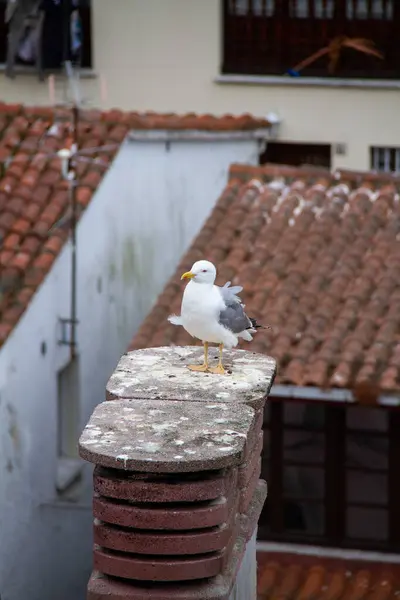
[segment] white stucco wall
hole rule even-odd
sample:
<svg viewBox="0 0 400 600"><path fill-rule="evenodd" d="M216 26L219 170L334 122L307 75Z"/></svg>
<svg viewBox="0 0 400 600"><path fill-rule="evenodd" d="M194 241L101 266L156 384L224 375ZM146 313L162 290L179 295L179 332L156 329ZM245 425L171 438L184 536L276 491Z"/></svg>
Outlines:
<svg viewBox="0 0 400 600"><path fill-rule="evenodd" d="M226 84L215 82L220 73L222 41L221 36L221 0L145 0L120 0L113 2L106 0L92 0L93 12L93 51L95 72L106 78L108 93L103 107L115 106L126 109L181 112L190 111L216 114L249 112L262 117L270 111L276 111L284 121L279 135L281 140L315 143L342 143L347 145L347 154L333 156L333 168L369 169L369 146L398 146L400 137L400 121L398 114L400 103L400 89L366 88L331 87L303 85L304 79L290 80L290 86L277 83L253 84L238 83ZM0 75L1 99L13 102L17 101L44 104L49 103L47 86L38 82L33 75L21 75L11 82ZM83 95L97 106L101 105L99 80L84 80L82 86ZM60 85L58 98L63 97Z"/></svg>
<svg viewBox="0 0 400 600"><path fill-rule="evenodd" d="M241 141L202 142L176 141L167 146L164 142L126 141L78 226L78 346L81 370L80 387L81 403L80 430L84 427L95 405L103 400L105 384L140 323L173 271L179 258L200 228L225 184L229 165L234 161L257 163L257 141L245 139ZM68 349L58 345L57 318L69 316L70 280L70 249L67 244L19 323L0 351L0 594L2 600L60 600L83 599L91 567L91 470L88 466L82 492L76 503L61 502L56 498L55 489L57 458L56 438L57 371L68 362ZM47 351L43 357L40 350L42 341L46 343Z"/></svg>

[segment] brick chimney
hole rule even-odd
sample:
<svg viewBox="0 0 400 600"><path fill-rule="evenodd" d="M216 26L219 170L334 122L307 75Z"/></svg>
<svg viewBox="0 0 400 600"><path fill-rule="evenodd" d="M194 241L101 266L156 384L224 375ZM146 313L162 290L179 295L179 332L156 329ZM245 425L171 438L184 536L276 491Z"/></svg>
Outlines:
<svg viewBox="0 0 400 600"><path fill-rule="evenodd" d="M94 464L94 569L88 585L87 600L256 600L256 527L267 493L266 483L259 479L261 465L263 408L275 374L275 362L266 356L240 350L225 353L224 357L230 372L227 376L190 372L185 366L190 362L202 362L202 349L198 347L166 347L133 351L123 356L107 385L107 401L97 406L80 439L80 456Z"/></svg>

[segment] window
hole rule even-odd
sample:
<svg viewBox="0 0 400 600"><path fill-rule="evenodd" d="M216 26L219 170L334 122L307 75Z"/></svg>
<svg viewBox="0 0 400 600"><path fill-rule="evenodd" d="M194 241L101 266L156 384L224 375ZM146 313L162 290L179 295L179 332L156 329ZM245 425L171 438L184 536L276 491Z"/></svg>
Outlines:
<svg viewBox="0 0 400 600"><path fill-rule="evenodd" d="M268 142L265 151L260 157L260 164L269 163L292 165L295 166L310 165L331 169L331 146L326 144L309 144L297 143L275 142Z"/></svg>
<svg viewBox="0 0 400 600"><path fill-rule="evenodd" d="M400 2L392 0L223 0L223 36L224 40L222 72L228 74L271 75L283 75L295 69L301 62L326 46L335 39L344 36L351 38L364 38L371 41L384 56L384 60L346 47L341 48L338 62L333 71L329 70L329 55L322 56L299 71L302 76L354 78L400 78L400 46L398 42L398 24L400 20Z"/></svg>
<svg viewBox="0 0 400 600"><path fill-rule="evenodd" d="M64 61L75 58L71 41L71 25L70 18L74 10L78 9L82 27L82 47L80 57L80 63L82 67L90 68L92 64L91 37L91 0L42 0L39 7L43 15L43 22L39 30L38 47L34 41L35 33L30 38L28 26L20 28L20 40L17 47L16 64L31 67L37 65L37 54L41 55L42 69L57 70L62 68ZM13 21L5 23L7 0L0 0L0 63L7 63L8 33ZM16 0L16 10L24 3L20 0Z"/></svg>
<svg viewBox="0 0 400 600"><path fill-rule="evenodd" d="M269 495L260 520L260 538L294 542L317 543L338 546L396 551L400 550L400 518L398 509L400 498L400 485L397 474L400 457L400 443L398 433L400 418L398 413L379 408L370 408L329 403L288 401L269 399L269 415L264 420L264 451L262 476L268 480Z"/></svg>
<svg viewBox="0 0 400 600"><path fill-rule="evenodd" d="M371 169L376 171L400 173L400 148L390 147L371 147L370 150L370 161Z"/></svg>
<svg viewBox="0 0 400 600"><path fill-rule="evenodd" d="M78 450L77 448L79 433L80 391L79 372L79 359L76 357L70 362L59 372L57 377L58 399L58 438L57 442L58 446L58 467L56 488L59 493L66 491L70 486L80 475L81 467L81 463L78 457Z"/></svg>

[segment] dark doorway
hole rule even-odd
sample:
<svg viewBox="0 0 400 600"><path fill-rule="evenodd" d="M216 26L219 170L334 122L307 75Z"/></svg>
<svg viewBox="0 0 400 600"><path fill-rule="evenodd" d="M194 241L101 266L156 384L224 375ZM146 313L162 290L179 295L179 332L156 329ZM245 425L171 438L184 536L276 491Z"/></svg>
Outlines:
<svg viewBox="0 0 400 600"><path fill-rule="evenodd" d="M289 165L293 166L310 165L331 169L331 146L327 144L292 143L286 142L269 142L264 153L260 155L260 164L271 163Z"/></svg>

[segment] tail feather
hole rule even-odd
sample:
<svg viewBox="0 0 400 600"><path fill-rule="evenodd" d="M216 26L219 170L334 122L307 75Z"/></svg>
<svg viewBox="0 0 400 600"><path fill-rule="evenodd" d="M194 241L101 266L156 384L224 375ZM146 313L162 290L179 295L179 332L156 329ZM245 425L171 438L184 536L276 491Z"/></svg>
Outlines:
<svg viewBox="0 0 400 600"><path fill-rule="evenodd" d="M170 315L168 318L168 320L171 324L176 325L182 325L182 319L180 316L174 315Z"/></svg>

